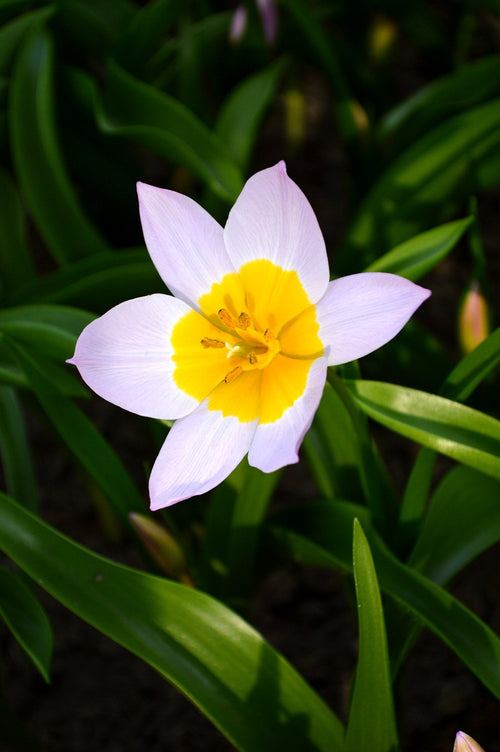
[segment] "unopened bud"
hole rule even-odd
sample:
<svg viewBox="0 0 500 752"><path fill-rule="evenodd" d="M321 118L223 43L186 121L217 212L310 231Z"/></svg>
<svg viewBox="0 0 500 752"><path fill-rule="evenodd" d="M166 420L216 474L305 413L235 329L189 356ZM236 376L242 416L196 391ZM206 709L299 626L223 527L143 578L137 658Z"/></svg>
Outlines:
<svg viewBox="0 0 500 752"><path fill-rule="evenodd" d="M234 44L238 43L242 38L246 30L248 18L248 10L244 4L239 4L233 13L229 29L229 41Z"/></svg>
<svg viewBox="0 0 500 752"><path fill-rule="evenodd" d="M467 734L461 731L459 731L456 735L454 747L452 752L485 752L483 748L471 737Z"/></svg>
<svg viewBox="0 0 500 752"><path fill-rule="evenodd" d="M459 311L458 329L460 344L464 353L468 353L475 349L488 335L490 331L488 309L486 301L477 282L474 282L465 296Z"/></svg>
<svg viewBox="0 0 500 752"><path fill-rule="evenodd" d="M165 572L171 578L192 586L193 583L187 571L187 561L182 549L173 536L162 526L145 515L131 512L129 517L134 527L152 558L161 570Z"/></svg>
<svg viewBox="0 0 500 752"><path fill-rule="evenodd" d="M379 15L375 17L371 30L369 44L370 58L377 64L383 62L387 57L393 47L397 34L397 26L392 20L385 16Z"/></svg>

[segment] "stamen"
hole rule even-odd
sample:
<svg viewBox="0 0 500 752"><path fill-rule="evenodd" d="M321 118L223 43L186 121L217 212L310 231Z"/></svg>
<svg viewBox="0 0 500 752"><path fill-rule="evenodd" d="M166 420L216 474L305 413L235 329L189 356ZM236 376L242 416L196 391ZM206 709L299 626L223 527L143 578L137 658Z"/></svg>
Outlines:
<svg viewBox="0 0 500 752"><path fill-rule="evenodd" d="M231 316L227 310L222 307L218 312L218 316L223 325L230 329L234 329L236 325Z"/></svg>
<svg viewBox="0 0 500 752"><path fill-rule="evenodd" d="M270 329L269 328L265 330L264 334L264 338L266 342L269 342L275 339L274 335Z"/></svg>
<svg viewBox="0 0 500 752"><path fill-rule="evenodd" d="M251 320L250 316L246 313L245 312L241 312L238 318L238 325L240 329L246 330L251 324Z"/></svg>
<svg viewBox="0 0 500 752"><path fill-rule="evenodd" d="M201 343L202 347L206 349L211 348L223 348L225 347L225 343L219 340L205 337L201 341Z"/></svg>
<svg viewBox="0 0 500 752"><path fill-rule="evenodd" d="M248 360L251 365L255 365L257 362L257 357L255 353L254 352L250 352L248 356Z"/></svg>
<svg viewBox="0 0 500 752"><path fill-rule="evenodd" d="M233 381L241 374L243 370L241 366L237 366L227 373L223 381L227 384L231 383Z"/></svg>

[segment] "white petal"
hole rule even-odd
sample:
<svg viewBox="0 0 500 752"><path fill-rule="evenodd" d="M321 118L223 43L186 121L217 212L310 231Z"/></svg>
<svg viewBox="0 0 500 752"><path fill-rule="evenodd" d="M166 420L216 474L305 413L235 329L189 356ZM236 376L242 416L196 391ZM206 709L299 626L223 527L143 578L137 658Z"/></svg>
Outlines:
<svg viewBox="0 0 500 752"><path fill-rule="evenodd" d="M257 173L248 180L230 212L224 232L224 238L227 250L235 268L239 269L243 264L256 259L267 259L287 270L295 270L311 302L315 303L325 292L329 278L328 262L323 237L313 210L303 193L287 175L284 161L275 166Z"/></svg>
<svg viewBox="0 0 500 752"><path fill-rule="evenodd" d="M249 464L256 467L265 472L271 472L286 465L296 463L298 459L298 451L305 435L311 424L322 395L326 379L327 360L323 357L318 359L311 365L304 393L284 413L280 419L272 423L259 424L251 445L248 458Z"/></svg>
<svg viewBox="0 0 500 752"><path fill-rule="evenodd" d="M414 312L431 293L427 290L402 277L393 274L372 272L351 275L330 282L326 293L316 306L317 317L320 327L319 335L327 353L328 365L339 365L359 358L377 349L392 339L402 328Z"/></svg>
<svg viewBox="0 0 500 752"><path fill-rule="evenodd" d="M69 362L77 366L83 379L93 391L112 403L140 415L164 419L174 419L188 414L198 406L199 402L178 388L172 377L175 364L172 360L173 351L170 339L173 327L181 317L191 310L183 301L167 295L156 294L134 299L121 303L87 326L77 341L74 356Z"/></svg>
<svg viewBox="0 0 500 752"><path fill-rule="evenodd" d="M220 281L225 274L234 270L224 246L222 228L201 206L188 197L170 190L157 188L143 183L137 183L141 221L144 237L150 255L162 279L173 294L187 302L197 310L200 296L209 292L213 283Z"/></svg>
<svg viewBox="0 0 500 752"><path fill-rule="evenodd" d="M247 452L256 428L257 421L241 422L235 417L223 417L221 412L208 410L204 401L194 412L178 421L172 427L152 469L149 486L152 510L156 510L210 490L227 477L243 458Z"/></svg>

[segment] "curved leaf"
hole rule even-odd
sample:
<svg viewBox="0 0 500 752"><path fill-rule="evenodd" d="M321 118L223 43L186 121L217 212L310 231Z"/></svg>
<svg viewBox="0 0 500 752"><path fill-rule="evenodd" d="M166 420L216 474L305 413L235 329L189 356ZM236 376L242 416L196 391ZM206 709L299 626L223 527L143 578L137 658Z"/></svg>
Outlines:
<svg viewBox="0 0 500 752"><path fill-rule="evenodd" d="M76 261L54 272L24 286L15 294L10 297L10 304L32 302L68 304L96 312L104 312L114 305L127 299L157 292L166 292L165 285L161 280L146 251L142 249L102 253L92 257Z"/></svg>
<svg viewBox="0 0 500 752"><path fill-rule="evenodd" d="M44 611L30 589L19 575L0 566L0 616L5 622L21 646L48 683L50 679L50 667L53 645L53 638L50 623Z"/></svg>
<svg viewBox="0 0 500 752"><path fill-rule="evenodd" d="M370 417L394 431L404 436L496 478L500 478L500 421L481 412L444 398L416 390L380 382L360 381L347 383L357 405Z"/></svg>
<svg viewBox="0 0 500 752"><path fill-rule="evenodd" d="M23 414L15 391L10 386L0 386L0 450L7 489L14 498L31 510L36 511L38 506L37 489L32 460Z"/></svg>
<svg viewBox="0 0 500 752"><path fill-rule="evenodd" d="M442 123L403 152L379 179L363 203L350 229L337 260L336 267L339 274L356 271L366 266L382 251L401 242L430 224L445 220L456 209L461 200L478 188L478 169L500 151L500 98L471 109ZM353 258L358 266L353 268Z"/></svg>
<svg viewBox="0 0 500 752"><path fill-rule="evenodd" d="M245 171L249 161L259 125L276 92L277 86L285 64L285 60L279 60L263 70L250 76L237 85L221 106L215 128L215 132L237 164Z"/></svg>
<svg viewBox="0 0 500 752"><path fill-rule="evenodd" d="M409 558L408 563L439 584L445 584L479 554L500 540L500 483L467 467L455 467L442 480L434 494L415 546Z"/></svg>
<svg viewBox="0 0 500 752"><path fill-rule="evenodd" d="M37 350L41 350L44 355L63 361L72 356L76 340L83 329L94 319L93 315L81 310L65 306L33 305L0 310L0 331L11 336L15 340L29 345Z"/></svg>
<svg viewBox="0 0 500 752"><path fill-rule="evenodd" d="M93 424L70 400L58 391L40 370L33 358L21 347L16 344L11 344L12 351L46 414L67 446L75 455L85 469L99 486L128 527L129 523L128 515L131 511L144 512L144 502L127 472L118 457Z"/></svg>
<svg viewBox="0 0 500 752"><path fill-rule="evenodd" d="M7 172L0 168L0 194L2 198L0 205L0 294L7 297L11 291L34 276L35 271L33 262L29 253L26 240L26 229L24 212L14 184Z"/></svg>
<svg viewBox="0 0 500 752"><path fill-rule="evenodd" d="M132 76L113 63L109 68L106 87L102 95L98 94L93 79L80 72L74 71L72 77L73 87L79 96L92 100L97 124L104 133L129 138L145 146L173 163L191 170L224 199L234 201L243 186L243 180L241 173L229 156L222 142L186 107L178 101Z"/></svg>
<svg viewBox="0 0 500 752"><path fill-rule="evenodd" d="M62 162L54 121L53 72L54 68L52 39L44 32L38 32L29 35L23 44L12 76L9 115L10 132L15 169L27 204L37 226L54 257L60 263L105 250L106 244L84 215L76 198Z"/></svg>
<svg viewBox="0 0 500 752"><path fill-rule="evenodd" d="M443 225L416 236L395 248L372 263L364 270L368 272L387 272L397 274L412 280L416 281L429 271L451 251L473 220L472 216L467 218Z"/></svg>
<svg viewBox="0 0 500 752"><path fill-rule="evenodd" d="M274 752L276 745L290 750L319 750L341 752L343 748L343 728L335 716L289 664L243 620L217 601L198 591L167 580L116 564L81 547L26 512L4 495L0 493L0 547L21 567L61 602L79 616L151 665L192 700L238 748L250 752Z"/></svg>
<svg viewBox="0 0 500 752"><path fill-rule="evenodd" d="M368 537L381 590L395 598L448 645L480 680L500 699L500 639L488 626L445 590L412 568L401 563L393 556L372 528L367 510L357 505L337 501L331 502L311 503L299 508L283 511L274 516L267 543L271 560L282 559L286 561L294 560L304 564L341 568L348 571L353 570L349 543L354 517L359 518Z"/></svg>

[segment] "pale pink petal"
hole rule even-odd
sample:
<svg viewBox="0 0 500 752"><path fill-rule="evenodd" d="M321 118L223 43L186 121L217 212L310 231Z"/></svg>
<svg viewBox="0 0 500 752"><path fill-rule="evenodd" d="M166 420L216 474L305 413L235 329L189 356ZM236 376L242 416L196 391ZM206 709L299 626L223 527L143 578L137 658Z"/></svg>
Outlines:
<svg viewBox="0 0 500 752"><path fill-rule="evenodd" d="M326 379L327 360L323 356L314 361L309 372L306 387L303 394L284 413L280 419L272 423L259 424L251 445L248 458L249 464L265 472L271 472L286 465L296 463L298 459L298 451L305 435L311 424L322 395Z"/></svg>
<svg viewBox="0 0 500 752"><path fill-rule="evenodd" d="M172 376L175 365L172 359L173 350L170 340L173 327L181 317L191 310L183 301L167 295L154 294L121 303L87 326L77 340L74 357L69 362L77 366L83 379L92 390L109 402L140 415L163 419L174 419L188 414L198 406L199 402L178 388Z"/></svg>
<svg viewBox="0 0 500 752"><path fill-rule="evenodd" d="M158 188L139 182L137 186L141 220L144 237L150 255L157 270L170 291L176 296L187 302L197 310L200 296L209 292L213 283L220 281L225 274L234 270L224 246L222 228L201 206L188 197L170 190Z"/></svg>
<svg viewBox="0 0 500 752"><path fill-rule="evenodd" d="M173 504L184 499L207 492L227 477L243 458L247 452L256 429L257 421L241 422L235 417L223 417L222 412L208 410L204 401L193 413L177 421L170 431L152 469L149 486L152 510L156 510Z"/></svg>
<svg viewBox="0 0 500 752"><path fill-rule="evenodd" d="M314 303L320 299L326 290L329 278L328 262L323 237L314 213L307 199L295 183L287 176L285 163L281 162L275 166L257 173L248 180L230 212L224 232L224 238L227 250L235 268L239 269L244 264L255 259L267 259L287 270L295 270L311 302Z"/></svg>
<svg viewBox="0 0 500 752"><path fill-rule="evenodd" d="M361 357L377 349L389 341L399 332L422 302L431 294L429 290L421 287L404 278L393 274L372 272L351 275L330 282L326 293L316 306L317 317L320 327L319 335L325 348L329 366L343 364Z"/></svg>

